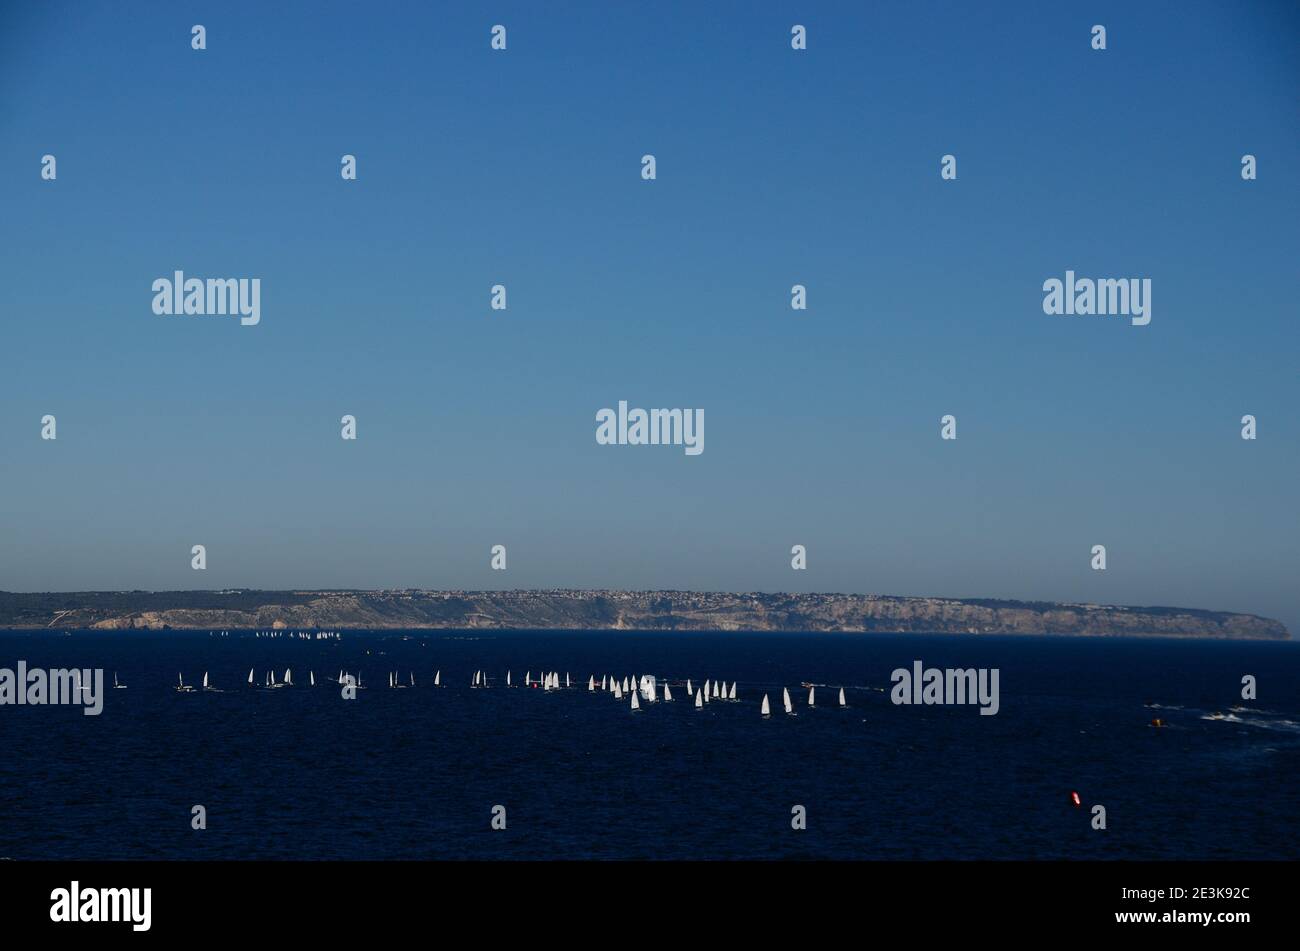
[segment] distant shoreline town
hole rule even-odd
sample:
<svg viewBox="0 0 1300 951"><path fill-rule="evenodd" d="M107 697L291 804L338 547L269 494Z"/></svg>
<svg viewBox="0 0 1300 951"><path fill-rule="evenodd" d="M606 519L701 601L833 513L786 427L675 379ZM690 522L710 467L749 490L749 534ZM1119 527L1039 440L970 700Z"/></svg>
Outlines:
<svg viewBox="0 0 1300 951"><path fill-rule="evenodd" d="M1287 640L1291 636L1280 622L1255 615L1171 607L1132 607L1073 603L841 594L738 593L564 589L485 591L403 589L387 590L227 590L218 591L27 593L0 592L0 629L187 630L242 629L467 630L745 631L1143 636Z"/></svg>

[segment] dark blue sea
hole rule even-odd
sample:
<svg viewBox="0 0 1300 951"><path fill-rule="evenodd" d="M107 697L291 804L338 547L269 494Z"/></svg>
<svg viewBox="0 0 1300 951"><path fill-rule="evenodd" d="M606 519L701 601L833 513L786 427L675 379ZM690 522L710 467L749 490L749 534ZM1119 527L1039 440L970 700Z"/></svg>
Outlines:
<svg viewBox="0 0 1300 951"><path fill-rule="evenodd" d="M260 639L250 633L0 632L0 667L101 667L128 687L106 691L102 715L88 718L79 707L0 706L0 858L25 859L1300 859L1300 646L1294 643L846 634L646 633L344 632L338 640ZM1000 712L982 717L977 706L907 706L890 703L891 671L919 660L932 667L999 668ZM585 687L592 676L652 674L673 688L675 702L630 705ZM686 678L738 680L737 701L693 709L682 686ZM526 671L570 673L574 690L505 689L507 669L517 683ZM247 687L250 666L260 682L291 667L296 687L272 690ZM345 701L336 682L339 670L360 671L365 690ZM220 693L174 692L178 672L197 686L206 670ZM386 689L389 671L417 679L415 689ZM1258 679L1258 700L1241 699L1241 678ZM207 829L190 828L195 804L206 807ZM1106 830L1090 827L1095 803L1106 807ZM791 689L796 716L781 713L781 687ZM790 828L795 805L806 808L807 829ZM816 708L807 708L803 681L818 685ZM478 668L490 676L490 689L469 688ZM490 828L496 805L505 807L506 829ZM771 696L773 716L758 713L764 692ZM833 705L842 684L848 708Z"/></svg>

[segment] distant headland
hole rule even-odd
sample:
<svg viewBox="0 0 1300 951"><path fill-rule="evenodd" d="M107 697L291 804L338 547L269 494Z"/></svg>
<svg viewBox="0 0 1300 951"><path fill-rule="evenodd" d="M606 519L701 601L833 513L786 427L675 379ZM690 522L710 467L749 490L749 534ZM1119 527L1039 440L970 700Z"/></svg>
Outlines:
<svg viewBox="0 0 1300 951"><path fill-rule="evenodd" d="M1172 607L1131 607L1072 603L842 594L732 593L561 589L493 591L375 590L305 590L271 591L238 589L221 591L26 593L0 593L0 629L194 630L237 629L410 629L722 631L802 631L1105 636L1153 636L1287 640L1290 635L1280 622L1254 615Z"/></svg>

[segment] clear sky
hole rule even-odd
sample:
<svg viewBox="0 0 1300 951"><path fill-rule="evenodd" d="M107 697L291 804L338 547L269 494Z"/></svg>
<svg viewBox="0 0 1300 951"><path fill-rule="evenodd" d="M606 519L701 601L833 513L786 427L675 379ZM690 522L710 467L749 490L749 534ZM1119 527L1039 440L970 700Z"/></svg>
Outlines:
<svg viewBox="0 0 1300 951"><path fill-rule="evenodd" d="M1263 613L1300 629L1297 163L1300 9L1292 3L815 3L9 3L0 19L0 590L264 587L603 587L843 591L1177 605ZM261 278L261 323L153 315L151 283L179 268L191 276ZM1153 321L1044 315L1042 283L1070 269L1082 276L1151 278ZM707 448L597 446L594 413L623 399L635 406L703 408ZM508 545L508 571L489 570L489 547ZM808 286L808 311L790 310L792 284ZM191 545L207 545L207 572L190 570ZM808 571L790 570L794 543L808 546ZM488 308L494 283L507 285L508 310ZM1092 545L1107 545L1108 570L1089 569ZM488 49L495 23L508 27L506 52ZM792 24L808 27L808 50L790 49ZM357 416L358 440L340 439L341 415ZM1244 153L1258 156L1258 181L1241 180ZM957 156L957 180L940 180L941 155ZM942 415L957 416L958 440L940 440ZM1240 439L1242 415L1258 417L1259 439ZM341 180L342 154L357 156L358 180ZM1091 25L1107 26L1107 50L1090 49ZM642 154L657 156L657 181L641 180ZM207 27L207 50L191 50L191 25ZM57 156L57 180L41 180L42 155ZM44 414L57 416L57 440L39 438Z"/></svg>

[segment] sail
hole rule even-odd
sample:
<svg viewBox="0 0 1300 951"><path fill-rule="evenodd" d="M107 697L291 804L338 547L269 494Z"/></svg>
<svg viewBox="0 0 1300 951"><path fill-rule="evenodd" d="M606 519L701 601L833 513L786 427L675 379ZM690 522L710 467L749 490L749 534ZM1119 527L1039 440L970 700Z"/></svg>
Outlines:
<svg viewBox="0 0 1300 951"><path fill-rule="evenodd" d="M665 702L672 702L672 696L670 691L669 684L666 682L664 686L664 696L663 698Z"/></svg>
<svg viewBox="0 0 1300 951"><path fill-rule="evenodd" d="M440 669L435 673L435 677L434 684L436 686L440 686Z"/></svg>
<svg viewBox="0 0 1300 951"><path fill-rule="evenodd" d="M184 686L183 680L183 676L179 673L178 674L178 682L179 686Z"/></svg>
<svg viewBox="0 0 1300 951"><path fill-rule="evenodd" d="M209 676L206 670L203 677L203 685L202 685L205 690L209 688Z"/></svg>
<svg viewBox="0 0 1300 951"><path fill-rule="evenodd" d="M809 687L808 706L811 707L815 706L815 687Z"/></svg>
<svg viewBox="0 0 1300 951"><path fill-rule="evenodd" d="M409 674L409 684L412 688L415 686L414 675L412 670Z"/></svg>
<svg viewBox="0 0 1300 951"><path fill-rule="evenodd" d="M737 698L736 694L737 684L733 681L731 685L728 700L736 700Z"/></svg>
<svg viewBox="0 0 1300 951"><path fill-rule="evenodd" d="M508 687L512 686L511 679L511 673L508 669L506 680L506 686Z"/></svg>
<svg viewBox="0 0 1300 951"><path fill-rule="evenodd" d="M788 689L783 687L783 703L784 709L787 714L792 712L792 705Z"/></svg>
<svg viewBox="0 0 1300 951"><path fill-rule="evenodd" d="M593 692L595 689L594 675L589 676L589 681L588 688L589 692Z"/></svg>
<svg viewBox="0 0 1300 951"><path fill-rule="evenodd" d="M601 690L603 691L608 691L608 675L602 675Z"/></svg>
<svg viewBox="0 0 1300 951"><path fill-rule="evenodd" d="M838 700L840 708L846 706L845 694L844 689L842 686L839 691L839 695Z"/></svg>
<svg viewBox="0 0 1300 951"><path fill-rule="evenodd" d="M719 697L719 684L715 681L713 684L713 697Z"/></svg>
<svg viewBox="0 0 1300 951"><path fill-rule="evenodd" d="M686 691L689 696L694 693L692 686L691 678L688 678L686 685Z"/></svg>
<svg viewBox="0 0 1300 951"><path fill-rule="evenodd" d="M248 684L253 686L254 680L254 671L251 667L248 678Z"/></svg>
<svg viewBox="0 0 1300 951"><path fill-rule="evenodd" d="M286 669L284 677L284 683L287 685L291 685L292 682L291 677L291 669Z"/></svg>
<svg viewBox="0 0 1300 951"><path fill-rule="evenodd" d="M565 680L565 687L570 689L571 685L570 674L566 671Z"/></svg>
<svg viewBox="0 0 1300 951"><path fill-rule="evenodd" d="M703 690L695 692L695 707L698 709L702 708L703 704Z"/></svg>
<svg viewBox="0 0 1300 951"><path fill-rule="evenodd" d="M638 694L634 690L631 694L630 709L635 710L641 709L638 699Z"/></svg>
<svg viewBox="0 0 1300 951"><path fill-rule="evenodd" d="M768 696L764 694L761 707L761 716L770 716L770 708Z"/></svg>
<svg viewBox="0 0 1300 951"><path fill-rule="evenodd" d="M316 684L314 676L314 671L309 671L310 686L314 687Z"/></svg>

